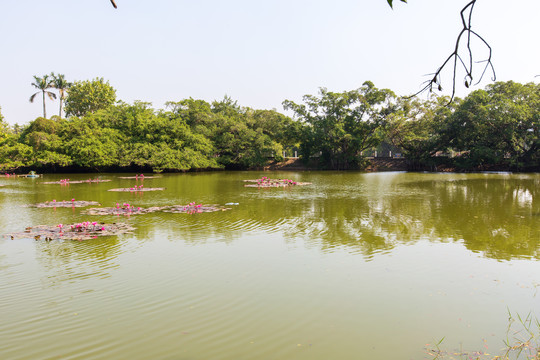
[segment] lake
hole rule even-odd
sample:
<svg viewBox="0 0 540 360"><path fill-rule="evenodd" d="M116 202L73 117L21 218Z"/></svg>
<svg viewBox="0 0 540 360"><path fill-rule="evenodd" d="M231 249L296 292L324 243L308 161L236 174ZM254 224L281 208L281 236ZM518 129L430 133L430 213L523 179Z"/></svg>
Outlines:
<svg viewBox="0 0 540 360"><path fill-rule="evenodd" d="M317 172L212 172L208 173L164 174L144 179L144 186L166 188L156 192L111 192L106 190L142 184L140 180L118 178L135 174L63 174L34 179L0 177L0 234L19 232L36 225L72 224L84 221L127 222L136 229L130 234L79 241L37 241L31 238L0 237L0 359L434 359L429 353L438 341L444 359L452 353L477 351L481 359L499 355L508 332L509 316L540 316L540 174L465 174ZM239 203L226 211L195 214L153 213L128 216L97 216L80 214L84 208L37 208L24 205L73 199L95 201L108 208L125 202L141 207L176 205ZM250 188L242 181L264 176L312 183L288 188ZM98 177L111 182L62 185L42 183L66 178L81 180Z"/></svg>

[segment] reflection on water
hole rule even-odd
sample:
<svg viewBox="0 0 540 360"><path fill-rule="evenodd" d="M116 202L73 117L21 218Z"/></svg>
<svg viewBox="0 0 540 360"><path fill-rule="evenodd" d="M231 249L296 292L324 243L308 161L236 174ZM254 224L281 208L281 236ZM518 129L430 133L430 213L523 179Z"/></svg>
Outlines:
<svg viewBox="0 0 540 360"><path fill-rule="evenodd" d="M314 185L310 187L290 189L263 189L241 188L238 183L242 178L232 175L235 182L226 177L214 182L220 186L204 188L204 181L198 184L210 202L223 203L231 199L242 203L230 212L191 217L155 215L141 219L139 223L168 229L183 240L198 242L216 238L230 241L243 235L246 231L264 233L283 233L284 237L293 240L301 237L319 246L322 251L332 251L339 247L355 253L359 252L370 258L375 252L393 249L396 245L425 239L445 242L454 241L463 242L470 250L482 252L486 256L499 259L538 257L540 235L538 195L539 181L537 176L518 175L400 174L295 174L303 181L311 181ZM226 198L222 193L234 194Z"/></svg>
<svg viewBox="0 0 540 360"><path fill-rule="evenodd" d="M28 226L78 223L82 221L128 222L137 228L133 234L80 242L37 242L31 239L0 238L0 306L3 312L0 328L0 359L60 358L299 359L356 358L389 359L388 348L398 349L404 358L423 358L423 344L446 335L449 344L472 341L470 348L478 348L473 340L504 333L507 306L515 312L539 311L536 297L540 238L539 174L444 174L303 172L299 173L216 172L210 173L168 174L144 181L144 187L165 187L163 192L141 193L119 193L106 190L143 183L140 179L118 179L129 174L71 175L73 181L99 176L112 182L59 186L39 183L67 177L50 175L43 179L0 179L0 215L1 233L18 232ZM129 217L80 215L81 208L29 208L22 205L74 199L100 202L104 207L126 202L141 207L187 204L193 201L206 204L239 203L226 212L191 214L154 213ZM283 189L244 188L242 180L263 176L313 183L309 186Z"/></svg>

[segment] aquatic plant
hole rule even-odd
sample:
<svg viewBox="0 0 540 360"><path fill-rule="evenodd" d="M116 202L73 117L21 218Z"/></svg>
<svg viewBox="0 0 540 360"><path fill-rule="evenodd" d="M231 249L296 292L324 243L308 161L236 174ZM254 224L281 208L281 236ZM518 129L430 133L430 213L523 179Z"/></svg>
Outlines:
<svg viewBox="0 0 540 360"><path fill-rule="evenodd" d="M109 236L129 233L135 228L130 225L123 223L115 223L109 224L86 221L69 225L60 224L54 225L40 225L26 228L24 232L5 234L6 237L11 237L11 239L20 238L29 238L33 237L36 241L43 240L47 241L56 240L77 240L79 241L92 239L103 236Z"/></svg>
<svg viewBox="0 0 540 360"><path fill-rule="evenodd" d="M307 182L297 182L293 180L289 179L272 179L264 176L259 179L251 180L244 180L244 182L249 182L254 184L247 184L243 186L248 187L260 187L264 188L279 187L302 186L312 184Z"/></svg>
<svg viewBox="0 0 540 360"><path fill-rule="evenodd" d="M122 204L116 203L116 207L94 208L86 209L81 213L88 215L124 215L128 216L133 215L145 214L162 211L172 213L183 213L190 214L223 211L229 210L231 209L218 205L204 205L193 202L186 205L158 206L146 208L136 207L127 203Z"/></svg>
<svg viewBox="0 0 540 360"><path fill-rule="evenodd" d="M157 191L162 191L166 189L164 188L144 188L143 185L139 185L141 186L136 186L129 188L120 188L110 189L107 191L120 192L138 192Z"/></svg>
<svg viewBox="0 0 540 360"><path fill-rule="evenodd" d="M520 359L535 360L540 360L540 321L530 313L524 318L517 314L517 321L508 310L509 322L506 334L506 339L503 341L505 346L500 355L491 354L482 350L470 351L465 351L462 349L450 351L441 349L441 345L444 339L443 338L433 345L427 344L425 350L428 355L432 356L432 360L451 360L455 359L488 360L516 360ZM487 344L484 344L485 349L488 349Z"/></svg>
<svg viewBox="0 0 540 360"><path fill-rule="evenodd" d="M60 201L53 200L44 202L45 203L29 204L25 205L26 207L49 208L54 208L63 207L70 208L77 207L98 206L102 205L98 202L94 201L76 201L75 199L71 199L71 201L64 200Z"/></svg>
<svg viewBox="0 0 540 360"><path fill-rule="evenodd" d="M92 179L82 180L72 181L69 179L62 179L58 181L48 182L43 182L40 184L53 184L68 185L72 184L91 183L96 183L109 182L113 180L107 179L101 179L95 178L97 179Z"/></svg>
<svg viewBox="0 0 540 360"><path fill-rule="evenodd" d="M163 176L146 176L143 174L138 174L134 176L119 177L119 179L142 179L140 180L155 178L159 178Z"/></svg>
<svg viewBox="0 0 540 360"><path fill-rule="evenodd" d="M163 208L157 207L143 208L134 206L128 203L125 203L121 205L117 202L115 207L93 208L88 209L83 211L82 214L93 215L128 215L126 216L141 214L149 213L159 211Z"/></svg>
<svg viewBox="0 0 540 360"><path fill-rule="evenodd" d="M231 210L228 208L222 207L218 205L210 205L196 204L194 201L186 205L179 205L169 206L163 207L162 211L172 213L182 213L191 214L211 212Z"/></svg>

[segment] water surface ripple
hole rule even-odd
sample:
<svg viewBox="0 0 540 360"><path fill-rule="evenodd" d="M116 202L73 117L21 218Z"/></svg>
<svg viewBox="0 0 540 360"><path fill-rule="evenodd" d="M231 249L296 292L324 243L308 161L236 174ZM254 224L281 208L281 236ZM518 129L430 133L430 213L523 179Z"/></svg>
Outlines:
<svg viewBox="0 0 540 360"><path fill-rule="evenodd" d="M540 316L540 309L536 294L539 286L540 212L538 174L448 174L301 172L221 172L209 173L165 174L144 181L144 186L164 187L164 192L120 193L106 190L143 183L118 177L133 174L47 175L42 179L0 179L0 227L6 233L23 231L27 226L65 224L83 221L128 222L136 228L132 234L79 242L0 238L0 339L0 359L272 359L386 359L395 357L388 349L399 349L400 358L425 358L424 344L445 336L447 349L498 350L507 328L507 311ZM74 199L100 202L104 207L126 202L141 207L187 204L191 202L222 205L233 202L228 211L198 214L157 213L129 216L90 216L70 208L30 208L23 205ZM313 185L283 189L245 188L243 180L261 177L287 178ZM111 182L62 186L43 183L68 177L77 180L100 177Z"/></svg>

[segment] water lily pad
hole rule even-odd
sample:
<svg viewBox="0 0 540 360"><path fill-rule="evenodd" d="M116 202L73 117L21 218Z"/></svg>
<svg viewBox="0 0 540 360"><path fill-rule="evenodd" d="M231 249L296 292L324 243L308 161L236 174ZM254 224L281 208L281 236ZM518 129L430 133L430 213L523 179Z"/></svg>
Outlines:
<svg viewBox="0 0 540 360"><path fill-rule="evenodd" d="M24 205L28 207L47 208L54 208L63 207L68 208L77 207L97 206L102 205L95 201L82 201L76 200L68 201L62 200L64 201L49 201L42 203Z"/></svg>
<svg viewBox="0 0 540 360"><path fill-rule="evenodd" d="M160 178L163 176L131 176L127 177L117 177L120 179L140 179L140 180L156 178Z"/></svg>
<svg viewBox="0 0 540 360"><path fill-rule="evenodd" d="M56 225L40 225L26 228L25 232L12 233L4 235L13 239L18 238L33 238L37 241L66 240L79 240L79 241L92 239L104 236L110 236L128 233L131 233L135 229L131 225L124 223L114 223L110 224L93 222L82 222L82 223L67 225L60 224Z"/></svg>
<svg viewBox="0 0 540 360"><path fill-rule="evenodd" d="M102 208L93 208L87 209L81 212L82 214L93 215L126 215L126 216L142 214L150 213L162 210L162 207L152 207L148 208L134 207L104 207Z"/></svg>
<svg viewBox="0 0 540 360"><path fill-rule="evenodd" d="M68 185L72 184L91 183L100 183L113 181L109 179L94 179L80 180L74 181L67 179L62 179L62 180L50 182L43 182L40 184L55 184Z"/></svg>
<svg viewBox="0 0 540 360"><path fill-rule="evenodd" d="M136 187L128 188L120 188L110 189L107 191L122 192L139 192L158 191L162 191L166 189L164 188L148 188L140 187L134 186Z"/></svg>
<svg viewBox="0 0 540 360"><path fill-rule="evenodd" d="M265 177L259 178L261 179L256 179L244 180L244 182L248 182L251 184L246 184L243 186L248 187L268 188L275 187L282 187L303 186L312 184L307 182L297 182L293 180L289 179L272 179Z"/></svg>
<svg viewBox="0 0 540 360"><path fill-rule="evenodd" d="M124 205L124 206L97 208L91 208L83 211L82 214L93 215L124 215L129 216L134 215L145 214L162 211L172 213L183 213L190 214L223 211L229 210L231 209L218 205L206 205L191 203L187 205L158 206L145 208Z"/></svg>
<svg viewBox="0 0 540 360"><path fill-rule="evenodd" d="M218 205L204 205L200 204L198 205L193 203L186 205L176 205L163 207L162 210L163 212L174 213L184 213L189 214L202 213L222 211L230 210L231 209Z"/></svg>

